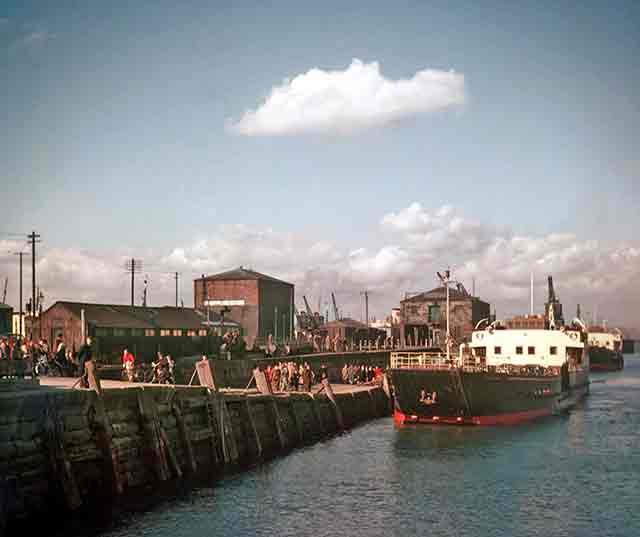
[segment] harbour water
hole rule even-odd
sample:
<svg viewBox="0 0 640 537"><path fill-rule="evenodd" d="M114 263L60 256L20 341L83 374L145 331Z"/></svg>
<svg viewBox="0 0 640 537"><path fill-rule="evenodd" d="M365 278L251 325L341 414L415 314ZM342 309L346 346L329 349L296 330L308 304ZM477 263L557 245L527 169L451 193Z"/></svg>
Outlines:
<svg viewBox="0 0 640 537"><path fill-rule="evenodd" d="M582 406L567 415L513 427L468 428L415 426L398 429L390 418L371 422L343 435L217 482L211 488L200 488L184 496L167 500L146 511L119 515L112 525L97 532L102 536L144 535L154 537L188 537L276 535L306 536L341 535L374 537L399 535L504 536L525 535L640 536L640 356L627 356L624 372L592 375L591 394Z"/></svg>

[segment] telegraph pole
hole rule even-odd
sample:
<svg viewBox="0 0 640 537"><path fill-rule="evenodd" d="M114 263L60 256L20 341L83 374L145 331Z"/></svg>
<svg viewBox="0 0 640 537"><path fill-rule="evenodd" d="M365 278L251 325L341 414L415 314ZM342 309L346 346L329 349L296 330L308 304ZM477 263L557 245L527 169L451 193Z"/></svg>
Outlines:
<svg viewBox="0 0 640 537"><path fill-rule="evenodd" d="M142 262L133 258L129 259L131 260L126 261L125 266L126 273L130 273L131 277L131 306L134 306L134 296L135 278L135 274L141 272L142 268Z"/></svg>
<svg viewBox="0 0 640 537"><path fill-rule="evenodd" d="M19 317L20 321L19 326L19 332L22 337L24 324L23 323L23 268L23 258L25 254L23 251L14 253L14 255L19 255Z"/></svg>
<svg viewBox="0 0 640 537"><path fill-rule="evenodd" d="M32 269L32 308L31 312L32 316L32 322L35 318L36 312L36 247L36 243L39 242L40 235L35 233L35 231L31 231L33 232L26 237L31 241Z"/></svg>

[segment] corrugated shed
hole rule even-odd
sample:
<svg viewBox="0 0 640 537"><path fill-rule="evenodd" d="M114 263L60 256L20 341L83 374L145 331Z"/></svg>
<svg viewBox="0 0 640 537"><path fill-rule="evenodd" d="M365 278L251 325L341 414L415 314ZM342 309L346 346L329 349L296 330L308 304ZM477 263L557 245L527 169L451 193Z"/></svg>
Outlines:
<svg viewBox="0 0 640 537"><path fill-rule="evenodd" d="M142 329L149 328L172 328L179 329L200 328L206 317L196 309L190 308L178 308L170 306L158 307L149 307L122 305L98 304L58 301L51 308L56 305L61 305L79 318L84 308L86 321L94 326L105 327L138 328ZM214 322L219 321L220 317L218 313L211 311L209 319ZM224 320L230 326L237 324L232 321Z"/></svg>

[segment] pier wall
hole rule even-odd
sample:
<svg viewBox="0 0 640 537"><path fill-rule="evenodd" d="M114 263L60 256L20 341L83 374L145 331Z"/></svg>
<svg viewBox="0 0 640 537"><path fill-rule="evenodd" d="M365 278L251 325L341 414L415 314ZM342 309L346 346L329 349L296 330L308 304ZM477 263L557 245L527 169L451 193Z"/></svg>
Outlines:
<svg viewBox="0 0 640 537"><path fill-rule="evenodd" d="M335 394L333 403L326 394L294 393L263 395L255 391L226 390L215 392L202 387L142 385L104 390L101 395L90 389L56 389L34 386L18 390L0 389L0 535L3 523L18 528L24 523L56 510L57 515L97 504L102 506L160 483L193 478L209 480L226 471L251 465L340 432L342 426L349 428L363 421L389 414L389 401L383 390L376 386Z"/></svg>

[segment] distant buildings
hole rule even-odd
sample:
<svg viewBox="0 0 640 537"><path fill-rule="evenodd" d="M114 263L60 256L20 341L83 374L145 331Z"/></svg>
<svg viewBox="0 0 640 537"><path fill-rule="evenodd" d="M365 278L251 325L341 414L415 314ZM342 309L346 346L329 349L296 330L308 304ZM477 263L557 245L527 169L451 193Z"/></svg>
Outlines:
<svg viewBox="0 0 640 537"><path fill-rule="evenodd" d="M276 341L293 339L294 313L294 285L275 278L240 266L236 269L214 275L204 276L194 281L194 302L196 309L203 311L224 312L225 317L236 321L243 329L243 335L250 349L256 342L264 342L271 333Z"/></svg>
<svg viewBox="0 0 640 537"><path fill-rule="evenodd" d="M400 302L399 321L400 346L440 346L445 344L446 332L446 288L442 286L423 293L408 297ZM490 305L476 297L472 296L462 287L458 289L450 288L450 332L455 341L459 343L470 340L471 334L476 324L481 320L490 317Z"/></svg>

